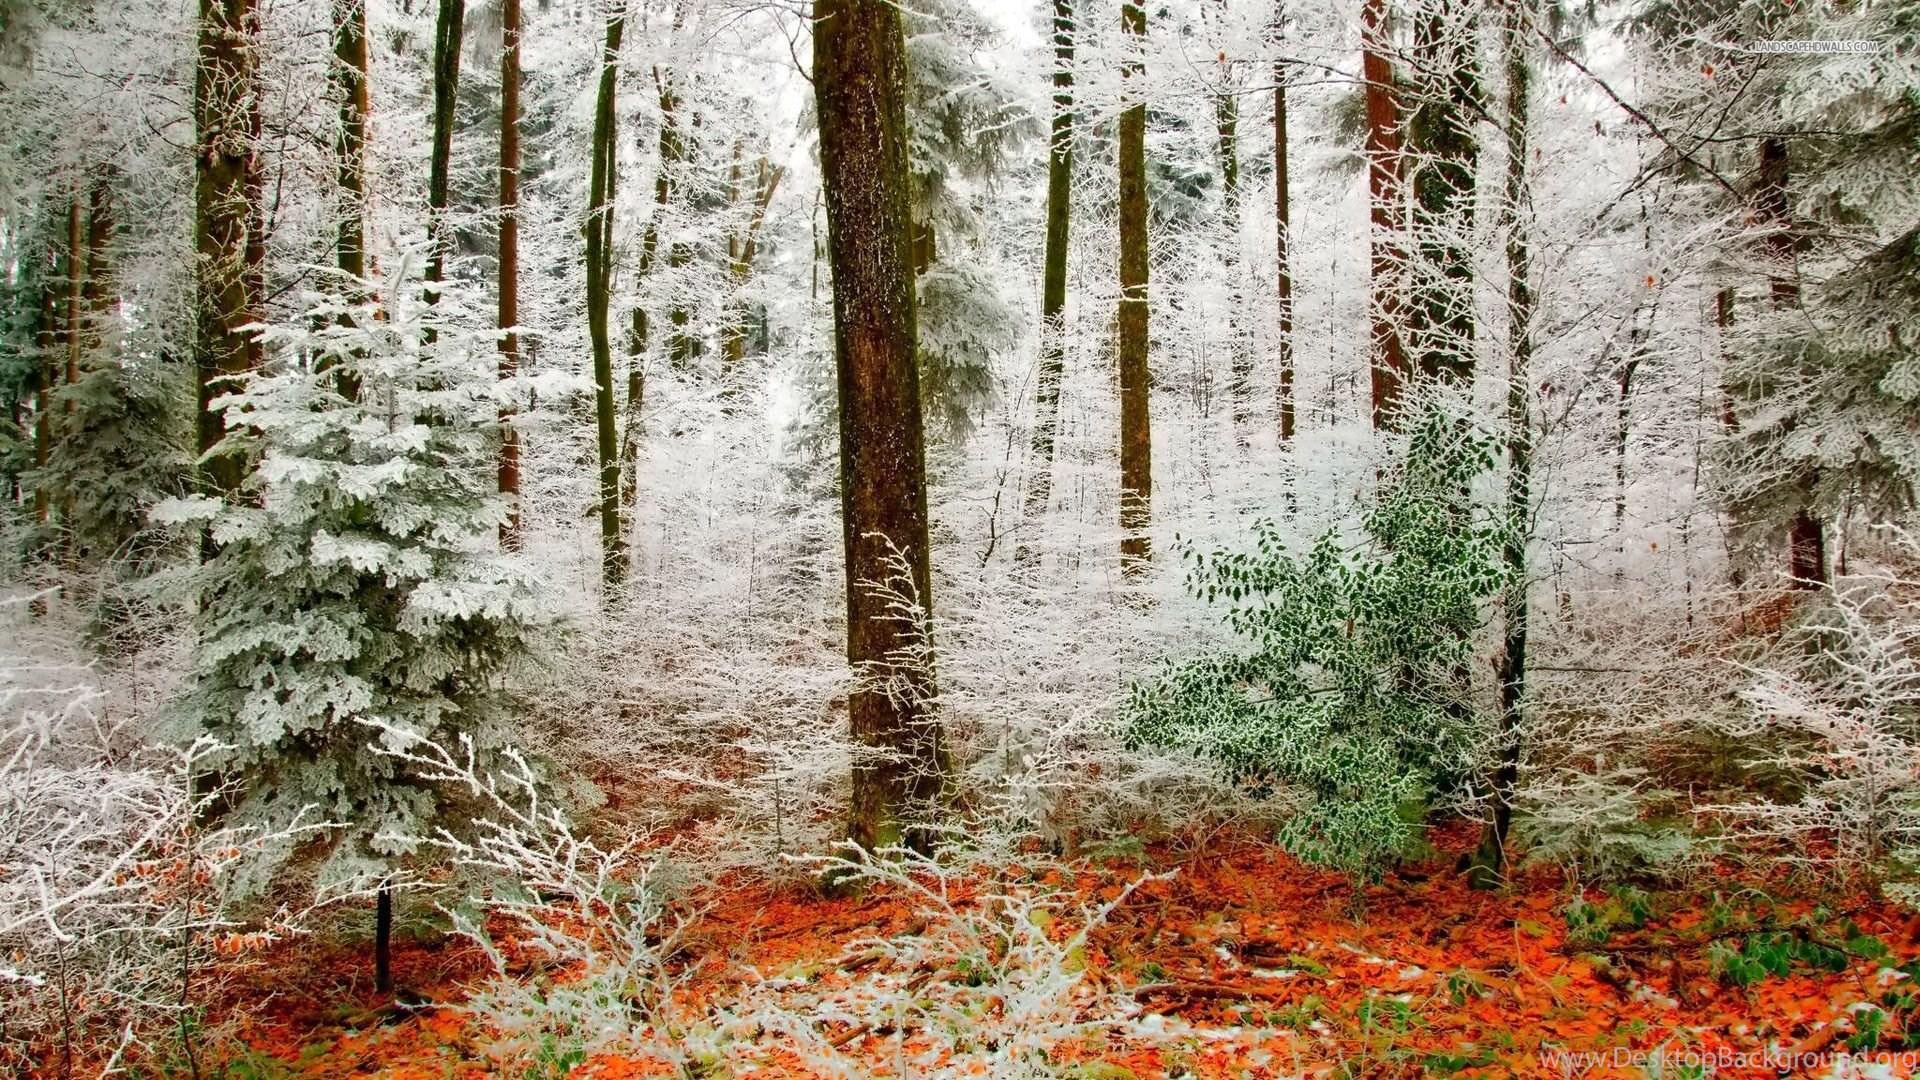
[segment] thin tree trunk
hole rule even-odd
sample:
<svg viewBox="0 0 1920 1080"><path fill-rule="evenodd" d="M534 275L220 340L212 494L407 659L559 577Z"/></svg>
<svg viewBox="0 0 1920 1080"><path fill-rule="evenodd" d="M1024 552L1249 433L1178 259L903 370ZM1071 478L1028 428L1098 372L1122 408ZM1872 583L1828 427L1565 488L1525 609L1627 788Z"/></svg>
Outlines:
<svg viewBox="0 0 1920 1080"><path fill-rule="evenodd" d="M1117 312L1118 372L1120 390L1120 512L1122 569L1128 577L1143 573L1152 551L1146 531L1151 519L1151 460L1147 206L1146 202L1144 141L1147 111L1138 86L1144 74L1143 62L1136 57L1127 60L1122 69L1124 80L1133 86L1118 125L1119 223L1119 279L1121 294ZM1121 11L1123 32L1135 40L1133 48L1143 48L1147 27L1144 0L1123 0Z"/></svg>
<svg viewBox="0 0 1920 1080"><path fill-rule="evenodd" d="M337 265L343 276L342 286L353 303L366 299L359 283L367 277L365 229L367 202L365 154L370 104L366 0L335 0L334 57L332 75L338 97L340 130L336 146L338 199L336 247ZM357 372L341 371L337 383L341 395L349 400L357 399L359 389ZM341 325L351 325L351 317L342 314Z"/></svg>
<svg viewBox="0 0 1920 1080"><path fill-rule="evenodd" d="M498 178L499 191L497 328L500 332L498 375L503 382L517 379L519 367L518 316L518 263L520 139L520 88L521 0L502 0L501 123ZM508 516L501 526L500 537L503 548L517 551L521 542L521 493L520 436L514 422L515 410L503 405L499 413L501 440L498 465L497 488L508 504Z"/></svg>
<svg viewBox="0 0 1920 1080"><path fill-rule="evenodd" d="M1216 150L1222 181L1224 239L1223 262L1228 285L1228 303L1225 322L1229 363L1231 408L1236 441L1244 448L1249 441L1252 356L1240 312L1243 302L1240 249L1241 210L1240 169L1238 154L1238 103L1232 67L1223 50L1220 62L1222 87L1214 96L1216 131ZM1227 0L1218 0L1223 18L1227 11Z"/></svg>
<svg viewBox="0 0 1920 1080"><path fill-rule="evenodd" d="M266 266L268 247L267 209L265 195L265 154L260 148L264 146L264 110L261 93L252 93L247 102L247 119L250 145L255 149L247 157L242 185L247 211L246 242L243 273L250 304L247 322L263 323L266 316ZM248 370L257 370L264 361L264 341L259 334L248 334L246 338L246 365Z"/></svg>
<svg viewBox="0 0 1920 1080"><path fill-rule="evenodd" d="M1477 888L1491 887L1506 876L1506 851L1523 748L1521 742L1527 659L1530 586L1527 550L1531 532L1532 431L1529 413L1534 302L1526 205L1529 197L1527 160L1529 104L1532 76L1525 49L1525 7L1517 2L1508 8L1501 33L1506 69L1506 124L1507 158L1502 216L1507 236L1509 342L1506 512L1508 529L1502 555L1508 577L1503 598L1504 633L1497 669L1500 688L1501 715L1498 762L1492 779L1494 817L1470 863L1469 881Z"/></svg>
<svg viewBox="0 0 1920 1080"><path fill-rule="evenodd" d="M1288 446L1295 435L1293 332L1293 288L1291 254L1286 85L1288 75L1285 63L1276 57L1273 66L1273 106L1276 248L1277 349L1279 362L1277 397L1277 416L1280 446ZM1274 18L1274 43L1277 50L1281 46L1285 9L1277 3Z"/></svg>
<svg viewBox="0 0 1920 1080"><path fill-rule="evenodd" d="M611 285L614 201L617 188L616 161L616 88L624 20L623 12L611 15L607 21L593 133L591 178L586 230L587 314L593 353L599 475L598 500L602 545L602 578L607 602L613 599L625 580L626 556L619 491L620 467L618 452L609 319Z"/></svg>
<svg viewBox="0 0 1920 1080"><path fill-rule="evenodd" d="M1064 308L1066 297L1074 128L1073 93L1075 45L1073 0L1053 0L1052 32L1054 49L1053 102L1048 168L1047 208L1041 317L1041 349L1036 379L1034 420L1025 513L1030 526L1040 521L1049 505L1059 423L1059 408L1064 371ZM1036 559L1035 549L1025 542L1016 548L1016 563L1030 563Z"/></svg>
<svg viewBox="0 0 1920 1080"><path fill-rule="evenodd" d="M848 704L852 735L860 750L853 769L849 839L869 849L905 842L924 847L928 838L911 828L914 815L936 809L944 793L949 767L943 732L932 707L931 583L923 430L916 366L915 296L908 249L910 224L905 47L900 11L887 0L816 0L814 75L832 273L839 399L848 655L855 677ZM872 586L884 580L912 593L910 620Z"/></svg>
<svg viewBox="0 0 1920 1080"><path fill-rule="evenodd" d="M758 242L772 200L785 171L783 167L775 166L763 155L757 164L752 208L746 229L729 237L729 264L733 287L736 292L744 288L751 276L758 249ZM736 300L733 306L733 314L728 323L724 354L727 371L732 372L745 358L747 308Z"/></svg>
<svg viewBox="0 0 1920 1080"><path fill-rule="evenodd" d="M446 218L450 200L450 175L465 8L465 0L440 0L437 15L434 61L434 113L428 196L429 236L432 252L425 274L427 282L438 283L444 280L446 257L453 244ZM430 289L426 294L429 303L438 299L438 291Z"/></svg>
<svg viewBox="0 0 1920 1080"><path fill-rule="evenodd" d="M375 968L376 972L376 991L383 994L391 993L393 989L391 965L391 945L393 918L393 897L391 887L383 882L379 887L376 896Z"/></svg>
<svg viewBox="0 0 1920 1080"><path fill-rule="evenodd" d="M1735 294L1733 287L1727 286L1717 291L1715 299L1716 319L1719 335L1720 356L1723 373L1727 366L1727 341L1734 319ZM1727 384L1723 375L1721 386L1721 421L1723 430L1729 434L1736 431L1738 424L1732 387Z"/></svg>
<svg viewBox="0 0 1920 1080"><path fill-rule="evenodd" d="M673 198L673 173L682 161L683 142L678 131L678 100L669 77L657 65L653 70L660 111L658 146L659 164L654 183L654 211L643 232L637 275L642 281L650 274L657 255L660 225ZM629 514L637 501L639 444L642 433L642 413L645 397L644 361L650 338L650 317L644 303L638 303L631 309L627 346L629 360L626 410L621 449L621 507Z"/></svg>
<svg viewBox="0 0 1920 1080"><path fill-rule="evenodd" d="M68 390L61 407L62 417L57 443L62 456L73 453L78 437L74 389L81 379L81 360L85 337L85 300L87 253L87 239L83 189L77 183L67 203L63 286L65 303L61 327L64 362L63 384ZM74 556L73 510L74 494L70 485L59 493L61 532L58 548L61 559L70 565Z"/></svg>
<svg viewBox="0 0 1920 1080"><path fill-rule="evenodd" d="M332 74L338 100L340 129L336 144L336 163L338 192L336 250L338 269L355 278L366 277L365 226L367 200L365 154L370 97L366 11L365 0L335 0L334 59Z"/></svg>
<svg viewBox="0 0 1920 1080"><path fill-rule="evenodd" d="M241 330L257 311L247 266L249 227L255 218L249 206L247 180L256 150L249 107L255 95L256 61L252 47L258 24L253 0L200 0L194 97L197 140L195 206L196 285L195 362L197 394L197 438L204 478L215 492L232 494L241 487L246 463L236 454L207 455L225 438L224 415L210 406L213 399L229 389L228 381L250 369L249 336Z"/></svg>
<svg viewBox="0 0 1920 1080"><path fill-rule="evenodd" d="M63 325L63 342L65 350L65 368L64 383L68 386L75 386L80 380L81 356L83 350L87 251L86 214L81 190L77 187L68 202L67 224L68 228L64 280L66 307ZM70 396L62 409L70 418L76 409Z"/></svg>
<svg viewBox="0 0 1920 1080"><path fill-rule="evenodd" d="M1613 528L1623 561L1615 576L1624 572L1625 526L1628 506L1627 485L1627 455L1630 433L1630 398L1634 376L1643 357L1641 342L1636 340L1634 353L1621 365L1616 374L1617 395L1616 399L1614 443L1615 486L1613 514Z"/></svg>
<svg viewBox="0 0 1920 1080"><path fill-rule="evenodd" d="M1367 126L1365 148L1368 164L1370 211L1371 322L1369 359L1371 420L1376 429L1390 428L1398 424L1397 413L1408 366L1399 328L1402 303L1400 293L1404 262L1399 230L1400 144L1398 107L1395 100L1394 77L1386 51L1386 0L1364 0L1362 8L1362 65Z"/></svg>

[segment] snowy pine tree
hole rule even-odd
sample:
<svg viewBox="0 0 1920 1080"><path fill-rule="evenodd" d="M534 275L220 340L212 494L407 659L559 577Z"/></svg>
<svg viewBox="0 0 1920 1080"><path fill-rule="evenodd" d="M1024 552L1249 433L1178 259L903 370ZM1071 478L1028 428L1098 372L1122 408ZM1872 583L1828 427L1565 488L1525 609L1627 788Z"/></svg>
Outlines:
<svg viewBox="0 0 1920 1080"><path fill-rule="evenodd" d="M245 781L238 813L270 820L307 804L347 827L328 860L329 878L377 873L406 847L392 836L425 832L441 809L435 789L402 776L394 758L369 752L370 720L380 720L387 743L406 735L450 745L466 737L483 750L499 743L507 702L502 682L527 657L549 616L535 598L533 575L496 545L507 511L491 475L497 410L492 334L469 331L456 293L428 306L420 298L418 254L405 256L394 273L347 294L374 298L349 305L334 294L316 298L307 324L267 326L263 333L270 363L221 400L230 433L221 452L244 454L252 461L240 498L226 502L204 497L168 501L156 514L169 523L206 525L215 553L187 576L201 603L193 682L179 705L179 721L230 746L218 766ZM340 394L343 381L358 385L354 398Z"/></svg>

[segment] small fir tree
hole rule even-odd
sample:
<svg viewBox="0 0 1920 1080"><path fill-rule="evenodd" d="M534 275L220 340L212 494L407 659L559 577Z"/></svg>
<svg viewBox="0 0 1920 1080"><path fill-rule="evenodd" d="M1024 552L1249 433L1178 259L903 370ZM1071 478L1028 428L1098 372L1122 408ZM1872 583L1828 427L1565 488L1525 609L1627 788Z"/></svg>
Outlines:
<svg viewBox="0 0 1920 1080"><path fill-rule="evenodd" d="M189 575L200 609L193 683L178 704L181 723L228 745L218 767L241 782L235 815L274 821L305 805L344 825L322 869L323 880L381 877L408 846L396 837L421 835L442 822L441 794L403 774L397 758L367 749L377 719L382 742L471 740L481 750L498 745L508 699L502 683L530 653L550 615L535 600L535 578L496 542L508 509L493 488L497 417L493 333L467 329L485 320L465 317L457 292L423 303L417 256L408 255L392 276L318 299L303 322L264 327L268 366L216 402L228 419L224 452L244 455L251 463L243 490L231 502L199 497L162 503L161 520L207 527L214 553Z"/></svg>

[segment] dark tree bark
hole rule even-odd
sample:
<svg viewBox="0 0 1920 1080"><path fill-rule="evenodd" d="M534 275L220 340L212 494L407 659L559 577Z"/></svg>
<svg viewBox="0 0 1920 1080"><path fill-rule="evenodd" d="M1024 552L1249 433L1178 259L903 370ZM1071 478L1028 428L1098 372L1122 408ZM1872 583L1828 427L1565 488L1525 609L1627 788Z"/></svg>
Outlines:
<svg viewBox="0 0 1920 1080"><path fill-rule="evenodd" d="M1280 445L1288 446L1295 435L1294 367L1293 348L1293 288L1291 254L1286 85L1288 74L1284 61L1276 59L1273 65L1273 109L1276 246L1277 262L1276 292L1278 321L1276 340L1279 364L1277 395L1277 417ZM1277 3L1274 20L1274 43L1277 50L1282 42L1284 10Z"/></svg>
<svg viewBox="0 0 1920 1080"><path fill-rule="evenodd" d="M616 12L607 21L593 132L592 162L586 236L587 315L593 355L599 476L598 503L602 544L602 578L606 600L610 602L624 583L627 560L619 492L620 476L609 320L613 250L613 208L617 188L616 89L625 14Z"/></svg>
<svg viewBox="0 0 1920 1080"><path fill-rule="evenodd" d="M1507 536L1502 555L1508 576L1503 602L1504 633L1497 666L1501 708L1499 753L1492 781L1494 815L1471 861L1469 880L1477 888L1491 887L1504 878L1507 868L1506 850L1523 747L1521 741L1526 676L1530 590L1527 550L1531 531L1532 434L1529 408L1535 299L1531 284L1531 257L1526 210L1529 193L1527 160L1529 112L1532 73L1526 53L1525 7L1517 2L1507 8L1501 32L1506 71L1506 130L1507 156L1502 216L1506 234L1508 281L1507 463L1506 492Z"/></svg>
<svg viewBox="0 0 1920 1080"><path fill-rule="evenodd" d="M426 268L426 280L435 284L444 280L446 256L452 245L445 219L450 199L450 174L465 11L465 0L440 0L437 15L434 61L434 121L428 193L429 230L432 255ZM427 290L428 302L438 299L437 290Z"/></svg>
<svg viewBox="0 0 1920 1080"><path fill-rule="evenodd" d="M43 527L51 522L53 490L47 470L51 460L55 434L52 421L52 404L53 392L58 383L58 297L51 280L42 281L36 306L36 365L33 450L35 467L39 475L34 489L33 504L36 524Z"/></svg>
<svg viewBox="0 0 1920 1080"><path fill-rule="evenodd" d="M1047 208L1041 317L1041 348L1035 388L1035 412L1030 459L1029 484L1025 499L1025 516L1029 522L1038 522L1050 503L1052 474L1059 423L1059 408L1064 369L1064 309L1066 294L1074 130L1076 121L1073 109L1075 30L1072 0L1053 0L1052 33L1054 52L1052 113L1048 168ZM1032 562L1035 550L1024 543L1016 549L1016 562Z"/></svg>
<svg viewBox="0 0 1920 1080"><path fill-rule="evenodd" d="M249 336L240 329L252 319L256 310L247 261L250 225L255 217L250 208L247 182L256 148L250 112L255 97L256 63L252 45L259 25L253 0L200 0L194 97L197 145L195 202L196 292L195 367L198 396L197 437L206 485L220 494L239 490L246 465L236 454L207 455L225 438L224 415L209 406L233 378L248 371L250 364Z"/></svg>
<svg viewBox="0 0 1920 1080"><path fill-rule="evenodd" d="M365 225L367 201L365 157L370 105L369 62L365 0L335 0L334 61L331 72L339 104L339 132L335 150L338 187L336 257L350 301L364 300L363 288L356 284L367 276ZM341 371L336 383L342 396L350 400L358 398L358 377L353 371ZM342 314L341 325L349 325L352 319Z"/></svg>
<svg viewBox="0 0 1920 1080"><path fill-rule="evenodd" d="M331 71L339 108L339 131L336 143L336 164L338 189L336 250L337 264L342 273L364 279L367 271L365 247L366 184L365 152L370 105L369 64L365 0L335 0L334 61Z"/></svg>
<svg viewBox="0 0 1920 1080"><path fill-rule="evenodd" d="M498 374L502 382L516 379L519 370L518 315L518 262L520 139L520 84L521 0L502 0L501 123L498 178L499 203L497 327L500 331ZM500 409L501 438L497 483L498 492L508 500L508 517L501 527L501 543L508 550L518 550L521 538L520 492L521 488L520 439L511 407Z"/></svg>
<svg viewBox="0 0 1920 1080"><path fill-rule="evenodd" d="M1145 69L1140 59L1130 59L1123 65L1123 77L1135 87L1130 105L1121 113L1118 128L1119 220L1119 281L1122 292L1117 311L1118 367L1120 390L1120 498L1121 552L1123 572L1130 576L1143 573L1152 552L1146 530L1150 523L1152 486L1151 458L1147 209L1144 147L1146 108L1136 89ZM1142 45L1148 28L1143 0L1122 0L1122 31Z"/></svg>
<svg viewBox="0 0 1920 1080"><path fill-rule="evenodd" d="M861 752L854 766L848 837L866 848L927 843L911 826L914 815L934 810L943 797L949 768L942 730L931 705L934 688L930 618L931 590L923 427L916 369L915 295L908 248L910 223L905 46L899 9L887 0L816 0L814 75L832 273L840 420L841 486L846 577L848 658L856 677L849 698L851 733ZM888 580L912 590L910 620L872 586Z"/></svg>
<svg viewBox="0 0 1920 1080"><path fill-rule="evenodd" d="M77 188L68 203L67 224L67 245L64 258L66 271L64 278L66 309L63 324L63 342L65 350L65 384L72 387L80 381L82 352L84 344L86 269L88 261L85 203L81 191ZM74 411L74 403L70 397L62 410L70 417Z"/></svg>
<svg viewBox="0 0 1920 1080"><path fill-rule="evenodd" d="M1369 360L1372 423L1377 430L1395 426L1403 386L1409 370L1399 326L1402 306L1401 287L1405 259L1400 244L1400 151L1399 110L1395 99L1394 76L1386 51L1386 0L1364 0L1362 11L1362 65L1367 126L1365 148L1368 165L1370 212L1371 322Z"/></svg>
<svg viewBox="0 0 1920 1080"><path fill-rule="evenodd" d="M1802 294L1795 262L1802 240L1794 231L1789 193L1790 152L1786 138L1775 136L1760 140L1757 198L1760 221L1771 228L1764 243L1769 269L1769 294L1775 310L1797 306ZM1799 504L1788 526L1789 583L1795 588L1812 589L1829 585L1823 523L1815 512L1815 494L1821 474L1815 467L1799 478Z"/></svg>

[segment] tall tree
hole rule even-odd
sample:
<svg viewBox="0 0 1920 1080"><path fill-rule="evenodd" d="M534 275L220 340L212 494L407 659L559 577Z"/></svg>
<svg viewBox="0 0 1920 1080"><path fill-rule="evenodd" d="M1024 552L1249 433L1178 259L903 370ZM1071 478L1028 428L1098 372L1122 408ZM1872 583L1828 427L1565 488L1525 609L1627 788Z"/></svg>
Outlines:
<svg viewBox="0 0 1920 1080"><path fill-rule="evenodd" d="M1120 388L1120 500L1121 552L1123 569L1128 575L1142 573L1152 552L1146 530L1151 520L1151 458L1147 207L1144 142L1147 110L1138 85L1144 77L1143 52L1148 25L1143 0L1122 0L1122 30L1131 40L1132 55L1121 68L1130 99L1118 124L1119 237L1118 372Z"/></svg>
<svg viewBox="0 0 1920 1080"><path fill-rule="evenodd" d="M1224 48L1220 49L1219 84L1214 96L1216 152L1222 183L1222 259L1228 286L1226 327L1233 419L1237 439L1243 446L1247 443L1250 412L1252 355L1241 318L1242 294L1240 247L1241 211L1240 170L1238 147L1238 102L1236 73ZM1223 25L1228 14L1228 0L1218 0Z"/></svg>
<svg viewBox="0 0 1920 1080"><path fill-rule="evenodd" d="M660 227L675 195L674 176L683 163L685 144L680 131L679 100L670 74L657 65L653 69L660 115L658 138L658 162L654 186L654 208L642 235L636 276L644 282L652 269L658 253ZM621 506L630 513L637 499L639 446L645 391L645 355L649 347L650 317L645 302L636 303L631 310L627 346L629 360L625 420L621 449Z"/></svg>
<svg viewBox="0 0 1920 1080"><path fill-rule="evenodd" d="M427 282L438 283L444 279L446 253L450 245L445 218L449 203L451 164L465 9L465 0L440 0L437 14L434 59L434 110L428 196L429 227L432 252L425 274Z"/></svg>
<svg viewBox="0 0 1920 1080"><path fill-rule="evenodd" d="M335 147L338 194L336 209L336 252L338 269L355 280L367 277L365 223L367 204L366 175L366 141L371 108L366 0L334 0L334 58L331 72L339 107L339 128Z"/></svg>
<svg viewBox="0 0 1920 1080"><path fill-rule="evenodd" d="M520 55L522 24L520 0L501 0L501 109L498 177L497 328L500 332L498 371L501 381L516 379L519 366L518 322L519 266L518 262L520 141ZM498 463L497 489L507 502L508 517L499 530L503 546L510 550L519 548L521 535L520 491L521 487L520 437L511 407L503 406L500 411L500 445Z"/></svg>
<svg viewBox="0 0 1920 1080"><path fill-rule="evenodd" d="M1053 0L1052 31L1054 53L1052 113L1048 163L1048 180L1040 338L1041 346L1035 393L1035 410L1025 511L1028 522L1036 522L1050 503L1052 474L1059 423L1059 404L1064 373L1065 313L1074 131L1073 90L1075 41L1073 0ZM1023 543L1016 554L1023 561L1032 559L1034 549Z"/></svg>
<svg viewBox="0 0 1920 1080"><path fill-rule="evenodd" d="M756 166L748 215L742 226L729 232L727 240L728 262L732 287L736 292L744 287L752 273L767 212L785 173L784 167L775 165L763 154ZM748 309L736 299L725 330L723 356L730 373L746 358ZM736 159L735 172L740 167ZM748 198L743 192L738 197Z"/></svg>
<svg viewBox="0 0 1920 1080"><path fill-rule="evenodd" d="M1512 819L1522 751L1521 736L1526 678L1530 594L1527 555L1531 529L1532 435L1530 405L1535 300L1531 280L1531 252L1527 211L1529 196L1528 127L1532 72L1528 57L1525 3L1514 3L1505 12L1501 37L1506 79L1506 165L1501 213L1508 278L1508 322L1506 524L1503 553L1506 575L1502 600L1504 632L1497 664L1501 711L1498 755L1492 780L1493 816L1471 861L1469 880L1477 887L1489 887L1502 879L1507 867L1505 850Z"/></svg>
<svg viewBox="0 0 1920 1080"><path fill-rule="evenodd" d="M916 367L916 308L909 248L910 208L906 114L906 49L899 8L886 0L817 0L813 65L833 286L849 662L856 673L848 704L852 735L860 752L854 763L849 838L868 848L925 841L911 829L911 817L940 801L949 768L943 732L932 707L931 579L923 427ZM909 619L876 583L894 583L912 606Z"/></svg>
<svg viewBox="0 0 1920 1080"><path fill-rule="evenodd" d="M1286 85L1288 76L1286 64L1279 55L1284 25L1284 3L1276 3L1273 27L1276 55L1273 64L1273 116L1276 248L1276 293L1278 320L1276 342L1279 364L1277 395L1277 418L1280 445L1289 445L1295 433L1293 334L1293 289L1291 254Z"/></svg>
<svg viewBox="0 0 1920 1080"><path fill-rule="evenodd" d="M1362 8L1362 66L1366 120L1365 154L1367 158L1370 207L1370 274L1371 278L1369 367L1372 424L1378 429L1396 424L1399 400L1409 369L1399 327L1402 304L1400 289L1405 259L1400 244L1400 122L1392 68L1387 52L1386 0L1364 0Z"/></svg>
<svg viewBox="0 0 1920 1080"><path fill-rule="evenodd" d="M1481 91L1475 52L1477 28L1461 0L1423 0L1412 23L1416 73L1410 80L1404 167L1409 170L1417 257L1410 269L1412 302L1407 321L1415 368L1421 378L1459 382L1471 377L1476 318L1472 259L1474 190L1479 147L1474 136Z"/></svg>
<svg viewBox="0 0 1920 1080"><path fill-rule="evenodd" d="M1760 140L1757 191L1757 216L1768 231L1764 240L1771 302L1776 311L1798 306L1802 294L1794 261L1801 245L1794 230L1789 192L1790 170L1789 143L1783 135L1771 135ZM1791 583L1797 588L1813 588L1828 584L1824 528L1812 507L1812 491L1819 486L1819 472L1816 467L1802 483L1803 497L1798 500L1788 527L1788 570Z"/></svg>
<svg viewBox="0 0 1920 1080"><path fill-rule="evenodd" d="M609 15L601 63L592 142L591 174L586 226L587 315L593 355L598 463L598 505L602 545L602 579L609 602L624 581L627 560L619 491L620 474L609 320L613 263L613 213L617 184L617 75L626 14L622 7Z"/></svg>
<svg viewBox="0 0 1920 1080"><path fill-rule="evenodd" d="M242 329L256 312L247 259L250 226L255 219L249 208L247 177L256 150L250 112L256 92L257 63L254 50L259 21L253 0L199 0L194 98L197 145L195 211L195 368L198 397L198 444L208 485L223 494L237 491L245 474L245 463L229 453L208 456L226 435L223 414L210 406L213 399L224 391L226 382L248 370L251 356L248 336Z"/></svg>

